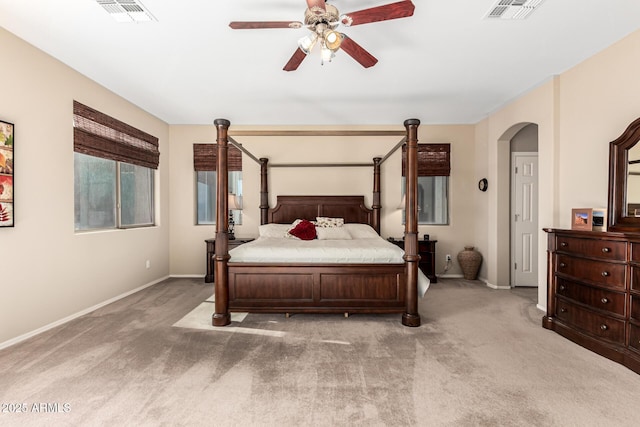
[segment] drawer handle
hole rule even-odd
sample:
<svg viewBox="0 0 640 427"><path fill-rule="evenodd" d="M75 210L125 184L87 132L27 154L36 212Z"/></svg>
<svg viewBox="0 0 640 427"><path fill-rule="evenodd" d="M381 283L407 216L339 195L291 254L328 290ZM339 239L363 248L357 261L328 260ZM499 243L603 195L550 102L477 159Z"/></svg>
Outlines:
<svg viewBox="0 0 640 427"><path fill-rule="evenodd" d="M566 242L561 242L560 246L561 245L563 247L567 247L568 245L568 243Z"/></svg>
<svg viewBox="0 0 640 427"><path fill-rule="evenodd" d="M607 304L609 302L608 298L604 297L601 300L601 301L603 304Z"/></svg>
<svg viewBox="0 0 640 427"><path fill-rule="evenodd" d="M606 253L610 252L610 248L606 247L604 247L603 249L602 247L602 252L605 253Z"/></svg>
<svg viewBox="0 0 640 427"><path fill-rule="evenodd" d="M610 274L606 271L604 271L600 274L604 277L608 277L609 275Z"/></svg>
<svg viewBox="0 0 640 427"><path fill-rule="evenodd" d="M605 324L601 324L600 327L601 330L604 331L608 330L610 328Z"/></svg>
<svg viewBox="0 0 640 427"><path fill-rule="evenodd" d="M562 268L566 267L566 264L563 262L562 261L559 265L561 269Z"/></svg>
<svg viewBox="0 0 640 427"><path fill-rule="evenodd" d="M560 291L565 291L566 289L565 285L560 285L559 288Z"/></svg>
<svg viewBox="0 0 640 427"><path fill-rule="evenodd" d="M562 307L561 309L560 307L560 312L563 313L567 313L568 311L568 309L564 307Z"/></svg>

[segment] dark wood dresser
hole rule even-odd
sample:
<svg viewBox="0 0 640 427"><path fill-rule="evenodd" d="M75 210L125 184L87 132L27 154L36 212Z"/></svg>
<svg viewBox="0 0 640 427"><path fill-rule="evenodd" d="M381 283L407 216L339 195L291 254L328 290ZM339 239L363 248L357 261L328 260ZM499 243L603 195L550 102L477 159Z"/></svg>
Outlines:
<svg viewBox="0 0 640 427"><path fill-rule="evenodd" d="M544 229L548 234L547 270L548 274L547 314L543 319L543 327L550 329L586 348L626 366L640 374L640 233L597 232L553 229Z"/></svg>

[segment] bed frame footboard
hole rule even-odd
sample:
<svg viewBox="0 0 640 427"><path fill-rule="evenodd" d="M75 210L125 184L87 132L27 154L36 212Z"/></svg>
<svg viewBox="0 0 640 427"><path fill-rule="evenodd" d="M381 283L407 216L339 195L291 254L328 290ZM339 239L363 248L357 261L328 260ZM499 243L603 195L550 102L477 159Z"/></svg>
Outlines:
<svg viewBox="0 0 640 427"><path fill-rule="evenodd" d="M323 264L269 264L229 263L229 310L240 311L270 313L401 313L405 311L406 276L404 264Z"/></svg>

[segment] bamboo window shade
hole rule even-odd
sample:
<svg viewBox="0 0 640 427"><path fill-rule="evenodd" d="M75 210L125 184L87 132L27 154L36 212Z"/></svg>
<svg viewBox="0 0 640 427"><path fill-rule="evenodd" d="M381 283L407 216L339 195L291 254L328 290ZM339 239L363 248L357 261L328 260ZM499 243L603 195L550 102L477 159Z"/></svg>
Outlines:
<svg viewBox="0 0 640 427"><path fill-rule="evenodd" d="M157 169L159 164L159 145L158 138L144 132L116 119L80 103L74 100L73 110L74 128L74 151L80 153L150 168Z"/></svg>
<svg viewBox="0 0 640 427"><path fill-rule="evenodd" d="M418 150L417 154L418 160L418 176L450 176L450 144L447 143L443 144L418 144ZM404 145L402 152L402 176L406 176L406 145Z"/></svg>
<svg viewBox="0 0 640 427"><path fill-rule="evenodd" d="M216 171L217 157L217 144L193 144L194 170L197 171ZM242 152L237 148L233 146L229 146L228 149L227 159L228 171L242 171Z"/></svg>

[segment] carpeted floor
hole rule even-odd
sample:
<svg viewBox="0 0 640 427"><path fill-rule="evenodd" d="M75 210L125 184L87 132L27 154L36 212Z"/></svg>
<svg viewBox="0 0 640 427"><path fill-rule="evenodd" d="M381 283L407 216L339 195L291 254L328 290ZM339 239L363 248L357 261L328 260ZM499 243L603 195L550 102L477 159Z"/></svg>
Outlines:
<svg viewBox="0 0 640 427"><path fill-rule="evenodd" d="M409 329L400 325L400 315L295 315L288 319L281 315L249 315L235 317L231 328L209 328L212 287L197 279L170 279L0 352L0 425L85 426L281 426L636 426L640 417L640 375L584 349L541 327L542 312L535 308L535 290L496 291L474 281L444 279L432 286L420 304L423 326Z"/></svg>

